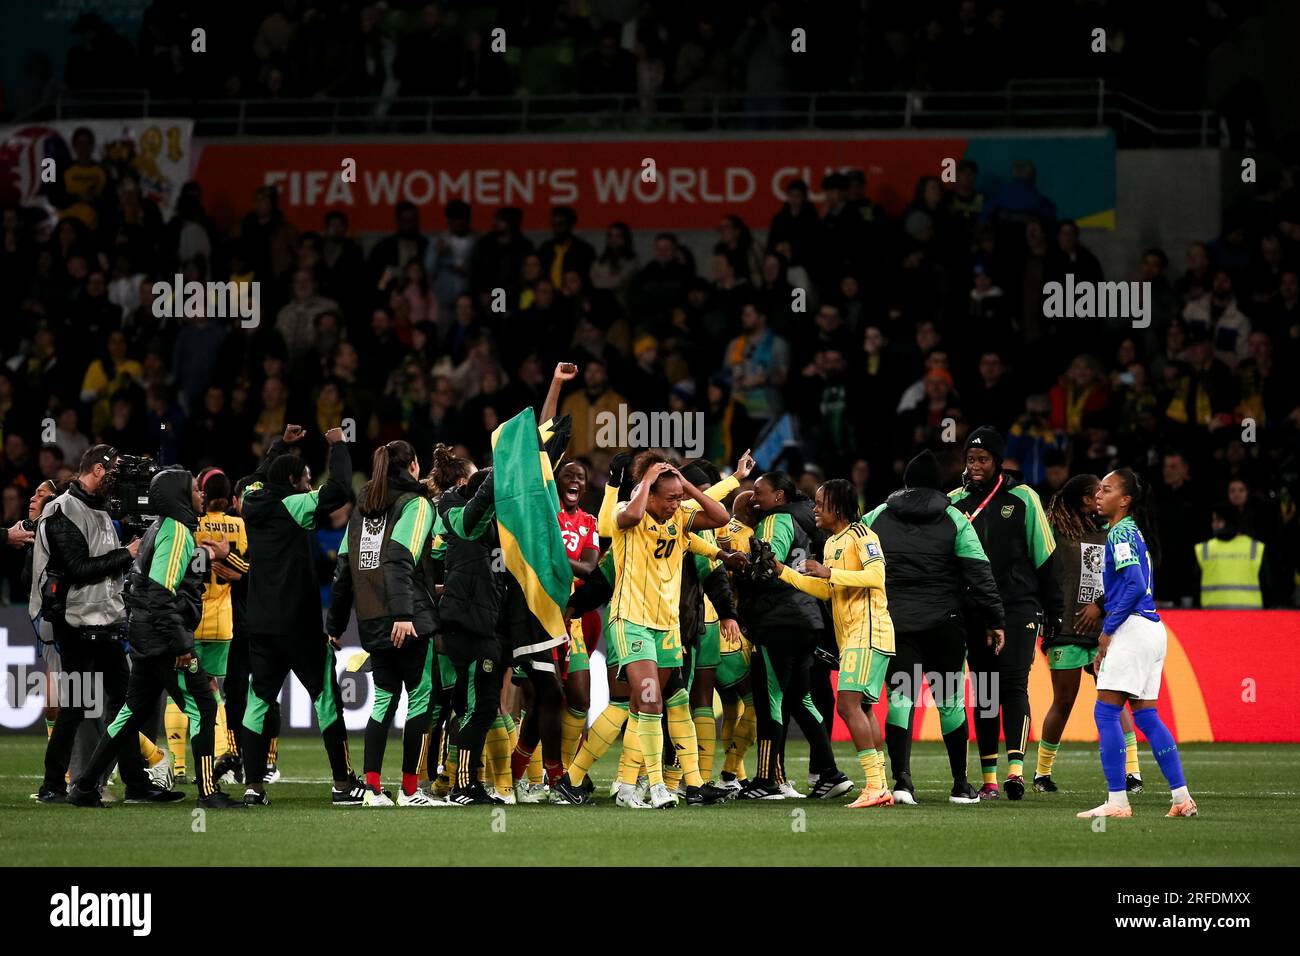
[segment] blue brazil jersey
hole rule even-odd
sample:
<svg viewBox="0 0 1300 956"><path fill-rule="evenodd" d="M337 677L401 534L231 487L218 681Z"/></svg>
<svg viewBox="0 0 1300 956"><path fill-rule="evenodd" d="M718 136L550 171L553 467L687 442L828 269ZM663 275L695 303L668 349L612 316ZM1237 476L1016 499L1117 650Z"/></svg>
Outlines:
<svg viewBox="0 0 1300 956"><path fill-rule="evenodd" d="M1111 635L1130 615L1138 614L1152 621L1159 621L1153 597L1153 574L1149 552L1140 530L1132 518L1127 516L1108 529L1103 572L1103 582L1105 613L1104 632Z"/></svg>

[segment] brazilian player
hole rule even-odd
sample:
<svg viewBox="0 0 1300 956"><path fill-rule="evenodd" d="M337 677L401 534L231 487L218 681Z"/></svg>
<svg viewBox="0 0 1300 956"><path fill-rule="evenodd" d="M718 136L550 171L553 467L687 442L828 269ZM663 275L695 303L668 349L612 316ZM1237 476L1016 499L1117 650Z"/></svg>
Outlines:
<svg viewBox="0 0 1300 956"><path fill-rule="evenodd" d="M1171 790L1171 806L1166 817L1195 817L1199 810L1188 790L1176 741L1158 713L1157 705L1168 636L1155 607L1153 595L1153 565L1158 558L1158 543L1151 520L1149 489L1130 468L1106 474L1096 498L1098 513L1108 522L1103 581L1106 613L1096 659L1098 700L1094 712L1098 729L1100 756L1108 791L1106 803L1076 816L1132 817L1125 781L1125 750L1121 715L1126 702L1132 710L1134 722L1148 740Z"/></svg>
<svg viewBox="0 0 1300 956"><path fill-rule="evenodd" d="M663 747L663 691L672 671L682 666L679 626L682 562L688 550L687 536L692 529L703 530L723 526L729 517L724 507L684 479L675 467L644 452L637 463L644 470L630 501L617 512L613 547L615 573L614 592L610 603L607 635L616 650L632 691L626 740L635 737L640 744L645 768L650 783L649 802L657 809L673 806L677 801L664 784L662 763ZM571 803L585 802L585 793L574 790L567 774L559 782L560 793ZM683 512L679 505L686 496L700 505L699 512Z"/></svg>
<svg viewBox="0 0 1300 956"><path fill-rule="evenodd" d="M814 512L817 528L828 534L823 549L824 564L808 558L802 575L780 564L781 579L799 590L831 603L835 635L840 654L836 710L849 728L867 783L849 808L891 806L895 801L885 779L883 737L872 706L878 702L894 646L894 632L885 594L885 559L877 534L859 521L858 496L852 482L835 478L822 484L816 491Z"/></svg>

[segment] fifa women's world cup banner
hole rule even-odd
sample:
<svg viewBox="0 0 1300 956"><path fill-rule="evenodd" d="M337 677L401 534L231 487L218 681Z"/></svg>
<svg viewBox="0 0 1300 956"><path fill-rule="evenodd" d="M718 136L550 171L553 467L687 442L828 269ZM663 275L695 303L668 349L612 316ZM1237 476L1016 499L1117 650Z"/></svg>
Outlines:
<svg viewBox="0 0 1300 956"><path fill-rule="evenodd" d="M821 202L820 181L829 172L859 169L866 172L868 195L895 215L911 202L918 178L929 174L951 180L960 159L972 159L979 165L979 187L988 203L1000 194L1013 206L1032 192L1022 181L1007 190L1013 161L1028 161L1035 167L1037 190L1057 202L1056 214L1090 226L1113 228L1115 200L1115 141L1111 131L1069 131L1027 135L837 134L760 133L672 138L583 137L549 140L543 137L432 142L363 140L273 142L205 141L197 149L196 179L203 184L206 208L219 223L229 226L249 210L257 187L277 186L281 210L297 228L321 230L327 211L343 210L356 233L392 232L394 205L407 200L422 209L424 229L442 228L442 207L456 198L471 203L474 229L486 230L497 207L521 208L524 230L550 230L549 208L568 205L576 210L580 229L601 229L619 219L635 230L714 230L724 214L737 214L754 227L764 227L784 199L784 186L796 177L809 183L813 202Z"/></svg>
<svg viewBox="0 0 1300 956"><path fill-rule="evenodd" d="M0 207L15 205L45 210L51 223L77 202L79 192L87 189L99 191L129 172L139 184L141 195L157 204L165 219L171 216L182 186L190 177L194 157L191 153L192 119L147 118L112 120L67 120L0 127ZM103 182L85 174L69 179L66 172L78 162L74 133L85 128L91 132L89 159L107 174Z"/></svg>
<svg viewBox="0 0 1300 956"><path fill-rule="evenodd" d="M1295 635L1300 634L1300 611L1160 611L1168 637L1158 709L1179 742L1300 742L1300 721L1296 717L1294 688L1300 685L1300 657L1295 652ZM1063 740L1097 741L1093 712L1096 696L1094 679L1083 673ZM1029 685L1032 719L1031 738L1036 740L1053 698L1050 673L1046 656L1037 651ZM914 718L914 737L941 740L940 717L927 688ZM969 719L984 694L969 673L964 687ZM837 715L834 739L849 739L847 729ZM883 700L877 715L883 727L887 714Z"/></svg>

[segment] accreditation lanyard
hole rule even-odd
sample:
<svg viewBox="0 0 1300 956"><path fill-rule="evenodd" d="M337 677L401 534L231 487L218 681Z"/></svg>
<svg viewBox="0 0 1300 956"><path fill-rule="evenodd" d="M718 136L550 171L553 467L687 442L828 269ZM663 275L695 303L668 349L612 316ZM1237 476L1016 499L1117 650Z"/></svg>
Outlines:
<svg viewBox="0 0 1300 956"><path fill-rule="evenodd" d="M967 516L972 525L974 521L980 514L991 500L997 493L1003 483L1004 475L1000 474L993 488L976 509Z"/></svg>

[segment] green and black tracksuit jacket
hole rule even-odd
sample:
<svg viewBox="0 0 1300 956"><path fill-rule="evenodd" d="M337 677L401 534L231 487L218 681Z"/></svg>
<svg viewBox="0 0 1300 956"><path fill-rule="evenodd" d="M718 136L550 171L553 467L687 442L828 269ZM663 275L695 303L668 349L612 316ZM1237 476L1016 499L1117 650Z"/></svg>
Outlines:
<svg viewBox="0 0 1300 956"><path fill-rule="evenodd" d="M146 530L128 577L125 601L128 612L128 640L133 656L141 658L176 657L194 651L194 633L202 614L202 572L192 567L197 519L191 500L192 474L178 467L160 471L150 483L149 506L159 516Z"/></svg>
<svg viewBox="0 0 1300 956"><path fill-rule="evenodd" d="M926 488L905 488L892 493L885 502L860 519L877 534L888 562L887 588L889 613L897 633L926 632L960 615L964 606L969 606L986 629L1001 629L1004 625L1004 611L992 570L975 531L965 515L950 505L947 497L938 490Z"/></svg>
<svg viewBox="0 0 1300 956"><path fill-rule="evenodd" d="M373 653L390 649L393 623L411 622L420 638L432 637L439 623L422 556L429 550L435 515L424 485L403 471L388 475L388 493L384 508L376 513L364 513L360 506L354 509L338 555L327 622L327 633L341 635L355 606L362 648ZM358 496L361 501L367 500L368 484Z"/></svg>
<svg viewBox="0 0 1300 956"><path fill-rule="evenodd" d="M479 640L498 639L500 617L505 590L505 569L500 554L495 518L493 475L489 475L468 500L460 487L444 491L437 500L437 524L435 531L445 545L443 591L438 610L444 632L453 631Z"/></svg>
<svg viewBox="0 0 1300 956"><path fill-rule="evenodd" d="M341 441L329 447L327 480L316 491L298 492L287 484L266 481L270 463L288 450L280 439L275 440L255 475L258 480L247 486L242 507L249 543L249 552L256 557L249 574L246 614L249 634L317 636L322 634L321 599L316 573L314 532L320 521L351 501L352 463L347 443Z"/></svg>
<svg viewBox="0 0 1300 956"><path fill-rule="evenodd" d="M764 631L789 630L815 632L821 631L825 625L821 604L816 598L774 578L766 581L742 580L738 587L739 609L751 640L761 645ZM764 514L755 529L753 537L766 541L771 546L777 560L783 563L793 561L792 554L806 559L821 554L816 548L818 536L813 519L811 501L799 500Z"/></svg>
<svg viewBox="0 0 1300 956"><path fill-rule="evenodd" d="M971 482L949 494L951 505L964 514L973 516L971 521L989 562L1007 615L1017 617L1043 611L1050 629L1060 621L1062 609L1061 593L1052 562L1055 542L1037 493L1024 483L1017 472L1001 470L1001 486L996 475L983 484Z"/></svg>

